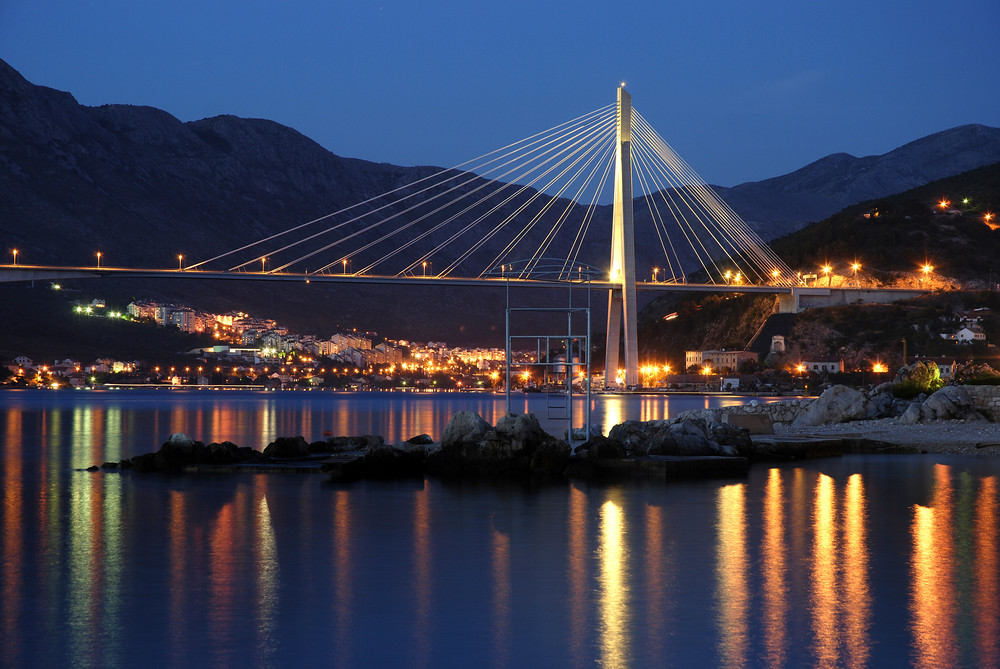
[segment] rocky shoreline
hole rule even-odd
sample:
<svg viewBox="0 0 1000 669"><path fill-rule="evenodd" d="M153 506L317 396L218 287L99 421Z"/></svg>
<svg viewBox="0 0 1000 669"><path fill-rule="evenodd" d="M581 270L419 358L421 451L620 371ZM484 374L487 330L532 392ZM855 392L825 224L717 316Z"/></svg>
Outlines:
<svg viewBox="0 0 1000 669"><path fill-rule="evenodd" d="M465 410L454 415L437 443L428 435L419 435L399 444L388 444L378 435L331 438L310 443L300 436L278 438L261 452L227 442L204 444L178 432L156 451L88 470L179 473L198 471L325 471L333 481L433 476L468 477L525 475L536 477L580 477L633 475L663 477L730 476L745 472L751 463L834 456L847 452L889 452L1000 455L1000 422L992 422L977 408L971 392L961 386L948 386L929 396L910 401L895 400L885 387L866 393L836 385L814 400L800 400L687 412L665 421L627 421L611 428L606 437L596 429L590 439L573 449L568 442L543 432L534 414L506 415L492 426L476 413Z"/></svg>

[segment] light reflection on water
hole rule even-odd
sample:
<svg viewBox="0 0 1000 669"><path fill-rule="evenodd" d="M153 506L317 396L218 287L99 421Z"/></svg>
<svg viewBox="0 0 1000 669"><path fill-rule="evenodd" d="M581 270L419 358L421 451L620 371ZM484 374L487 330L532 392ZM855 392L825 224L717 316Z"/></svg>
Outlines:
<svg viewBox="0 0 1000 669"><path fill-rule="evenodd" d="M160 407L149 429L125 405L78 412L74 406L0 412L0 501L0 619L5 627L0 659L2 666L137 665L158 666L332 664L336 666L743 666L883 666L911 663L923 666L998 666L1000 659L1000 464L995 459L859 456L778 467L756 466L745 480L721 482L527 485L419 481L331 486L318 477L253 475L170 477L86 473L69 469L79 459L98 462L136 436L149 441L165 423L175 424L175 411ZM235 408L234 429L256 428L264 420L287 424L286 409L266 403L261 411ZM196 420L223 426L228 422L206 408Z"/></svg>
<svg viewBox="0 0 1000 669"><path fill-rule="evenodd" d="M766 665L770 667L783 667L786 662L788 601L787 571L784 510L785 503L782 473L779 469L769 469L764 495L762 525L762 565L765 637Z"/></svg>
<svg viewBox="0 0 1000 669"><path fill-rule="evenodd" d="M840 602L838 597L837 574L839 548L836 534L837 524L835 504L835 486L832 477L820 474L816 487L813 509L814 539L811 561L812 592L811 609L816 665L826 667L836 666L839 655L839 632L838 617Z"/></svg>
<svg viewBox="0 0 1000 669"><path fill-rule="evenodd" d="M998 512L999 497L996 476L982 479L976 503L975 550L975 576L977 583L975 598L976 651L983 666L1000 666L1000 600L997 596L1000 591L1000 536L997 531L1000 527Z"/></svg>
<svg viewBox="0 0 1000 669"><path fill-rule="evenodd" d="M844 493L843 510L843 551L840 557L843 588L846 644L844 665L852 667L868 666L871 649L870 627L871 610L867 507L863 477L859 474L853 474L849 477Z"/></svg>
<svg viewBox="0 0 1000 669"><path fill-rule="evenodd" d="M598 604L600 620L599 635L601 641L600 666L618 668L630 666L630 631L632 622L628 566L630 557L626 539L627 529L623 510L617 497L620 491L612 489L610 498L601 505L599 539L597 554L599 565L598 585Z"/></svg>
<svg viewBox="0 0 1000 669"><path fill-rule="evenodd" d="M717 626L720 640L721 667L744 667L748 661L749 567L747 552L745 505L746 486L742 484L722 485L718 490L716 531L717 539L716 564L716 588L715 595L718 612Z"/></svg>
<svg viewBox="0 0 1000 669"><path fill-rule="evenodd" d="M395 443L425 432L438 439L453 414L462 409L476 411L493 425L506 411L505 395L490 393L390 393L161 391L56 392L46 391L0 391L0 420L10 425L19 421L22 412L29 412L41 432L31 436L52 447L52 466L83 468L156 450L173 432L183 432L206 443L227 441L261 450L277 437L302 435L310 442L329 436L375 434ZM748 398L729 396L595 395L592 401L591 424L602 426L603 432L626 420L660 420L689 409L714 408L744 403ZM566 421L549 418L544 394L512 395L512 411L535 413L545 429L556 435L564 434ZM584 396L574 401L574 425L582 426L586 403Z"/></svg>

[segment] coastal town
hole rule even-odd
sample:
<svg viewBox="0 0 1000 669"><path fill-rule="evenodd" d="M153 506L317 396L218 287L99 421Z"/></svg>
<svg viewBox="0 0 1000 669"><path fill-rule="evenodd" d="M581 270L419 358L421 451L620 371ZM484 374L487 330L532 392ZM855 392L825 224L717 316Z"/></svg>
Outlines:
<svg viewBox="0 0 1000 669"><path fill-rule="evenodd" d="M502 390L506 380L506 350L499 348L454 346L442 341L421 342L381 337L376 333L345 329L326 336L297 333L274 320L242 312L213 313L182 304L144 300L131 302L121 311L108 306L103 298L92 298L72 306L82 329L91 317L131 321L134 327L172 328L184 334L210 336L213 345L196 347L170 357L171 363L152 360L125 360L105 355L91 360L68 358L37 361L23 354L2 362L0 383L8 386L52 388L139 387L145 386L355 390ZM994 345L988 341L984 324L992 317L989 307L955 312L936 335L951 348L950 354L933 356L911 355L894 361L877 358L845 363L845 356L802 356L791 359L786 354L786 335L772 334L763 351L759 345L752 350L687 350L683 361L643 361L640 368L640 385L633 390L781 393L804 394L837 383L860 386L891 380L900 363L921 361L935 366L942 380L949 381L959 365L981 359ZM566 382L562 374L546 375L540 363L563 352L511 350L512 389L539 390ZM595 369L589 379L591 389L623 389L622 378L605 379L604 370ZM582 390L586 385L585 372L578 372L572 383Z"/></svg>

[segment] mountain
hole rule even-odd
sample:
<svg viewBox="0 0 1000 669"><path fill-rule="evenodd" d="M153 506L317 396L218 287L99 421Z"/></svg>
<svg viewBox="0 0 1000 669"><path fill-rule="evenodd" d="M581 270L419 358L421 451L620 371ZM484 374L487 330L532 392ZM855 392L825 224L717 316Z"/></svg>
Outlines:
<svg viewBox="0 0 1000 669"><path fill-rule="evenodd" d="M768 240L788 234L807 223L824 219L852 204L905 191L927 183L1000 161L1000 129L981 125L964 125L916 140L883 155L858 158L845 153L830 155L789 174L757 182L746 183L730 188L715 187L717 193L763 237Z"/></svg>
<svg viewBox="0 0 1000 669"><path fill-rule="evenodd" d="M337 156L294 130L270 121L222 116L186 123L152 107L125 105L81 106L70 94L30 83L9 65L0 60L0 251L18 248L20 263L94 265L97 250L109 265L170 268L176 265L178 255L201 260L372 198L369 209L383 204L403 222L415 224L397 244L414 240L419 235L418 216L379 196L441 171L433 166L403 167ZM159 297L196 302L193 306L209 309L241 308L273 317L303 331L327 333L339 323L415 339L460 339L472 343L502 343L503 293L391 287L264 287L234 282L212 284L133 282L81 282L92 295L110 298ZM968 125L914 142L884 156L858 159L834 155L789 175L719 191L767 239L819 217L820 206L839 208L833 203L900 188L901 180L961 169L989 154L1000 160L1000 130ZM663 265L662 245L649 221L648 206L636 201L636 252L638 273L647 278L651 267ZM597 207L578 257L581 262L607 266L611 207ZM515 212L531 197L531 190L511 200L497 194L500 186L453 172L449 184L458 194L474 192L491 195L486 204L503 212ZM571 211L569 230L586 215L586 208L563 201L541 215L542 224L524 234L530 249L543 242L547 228L564 207ZM485 268L507 242L473 231L483 243L471 261ZM458 251L444 249L433 261L438 268L456 259ZM472 224L472 215L450 205L457 226ZM374 242L382 232L375 228L359 232L359 239ZM603 317L597 306L592 319L598 324Z"/></svg>

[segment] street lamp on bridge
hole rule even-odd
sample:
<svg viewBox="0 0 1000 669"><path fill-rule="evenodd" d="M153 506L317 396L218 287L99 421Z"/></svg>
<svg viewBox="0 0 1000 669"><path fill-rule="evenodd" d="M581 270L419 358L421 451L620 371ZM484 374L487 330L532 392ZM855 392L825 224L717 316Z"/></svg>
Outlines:
<svg viewBox="0 0 1000 669"><path fill-rule="evenodd" d="M101 264L102 252L98 251L97 253L96 251L97 268L100 269Z"/></svg>
<svg viewBox="0 0 1000 669"><path fill-rule="evenodd" d="M13 266L17 267L16 266L16 262L17 260L18 250L17 249L12 249L13 262Z"/></svg>
<svg viewBox="0 0 1000 669"><path fill-rule="evenodd" d="M178 257L179 268L179 272L183 270L182 260L183 262L183 256L182 254L178 254L177 259Z"/></svg>

